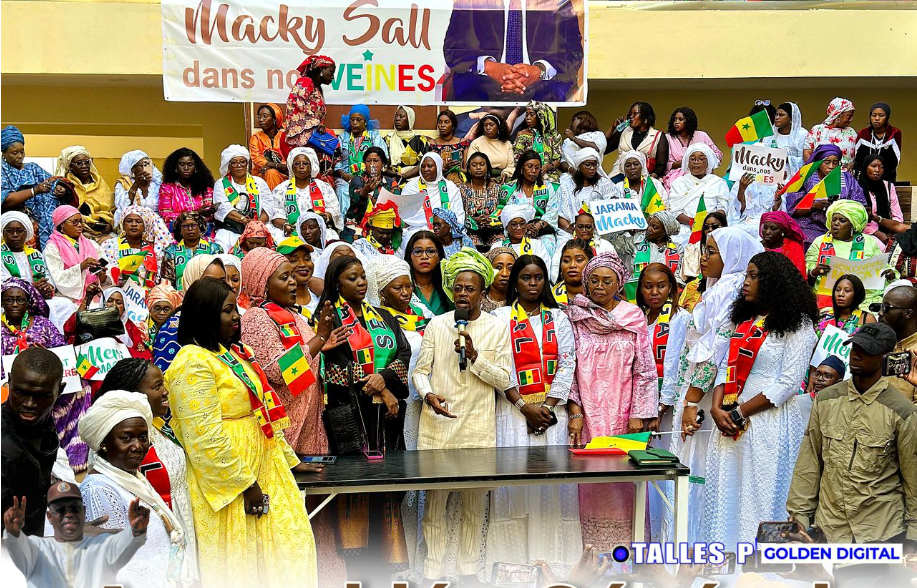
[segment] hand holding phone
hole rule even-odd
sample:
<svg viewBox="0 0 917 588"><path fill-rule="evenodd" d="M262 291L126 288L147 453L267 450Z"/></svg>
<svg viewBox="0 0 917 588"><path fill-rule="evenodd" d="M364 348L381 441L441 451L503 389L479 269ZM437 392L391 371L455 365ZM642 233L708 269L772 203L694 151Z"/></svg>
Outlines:
<svg viewBox="0 0 917 588"><path fill-rule="evenodd" d="M885 354L883 358L882 371L882 376L903 376L908 374L911 370L911 359L909 351L902 351Z"/></svg>

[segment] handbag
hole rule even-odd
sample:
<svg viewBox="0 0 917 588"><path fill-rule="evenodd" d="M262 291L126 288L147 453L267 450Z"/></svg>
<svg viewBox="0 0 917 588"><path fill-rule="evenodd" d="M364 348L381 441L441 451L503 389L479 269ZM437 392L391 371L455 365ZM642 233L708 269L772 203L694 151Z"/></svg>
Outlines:
<svg viewBox="0 0 917 588"><path fill-rule="evenodd" d="M102 338L110 337L115 338L126 333L116 307L106 307L76 312L76 336L78 341L83 343Z"/></svg>
<svg viewBox="0 0 917 588"><path fill-rule="evenodd" d="M364 447L364 429L361 425L362 415L358 414L359 400L356 396L352 381L352 365L348 365L347 402L335 407L327 406L323 413L323 420L332 450L337 456L351 453L359 453Z"/></svg>
<svg viewBox="0 0 917 588"><path fill-rule="evenodd" d="M327 132L319 132L316 130L312 132L307 144L311 146L317 150L329 156L332 156L340 146L340 140L334 134Z"/></svg>
<svg viewBox="0 0 917 588"><path fill-rule="evenodd" d="M657 130L657 134L652 143L648 151L647 160L647 172L651 173L655 170L657 162L655 156L655 147L657 142L662 132Z"/></svg>
<svg viewBox="0 0 917 588"><path fill-rule="evenodd" d="M225 229L234 233L240 236L245 230L245 224L237 221L232 220L227 217L222 221L216 221L216 229Z"/></svg>

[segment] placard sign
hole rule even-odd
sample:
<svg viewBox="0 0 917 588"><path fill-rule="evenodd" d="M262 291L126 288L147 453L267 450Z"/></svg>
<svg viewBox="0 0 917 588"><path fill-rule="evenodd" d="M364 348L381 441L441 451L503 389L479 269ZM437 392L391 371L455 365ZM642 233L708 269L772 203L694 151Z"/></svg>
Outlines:
<svg viewBox="0 0 917 588"><path fill-rule="evenodd" d="M146 303L146 292L144 288L132 280L128 280L122 288L125 293L125 311L129 319L136 324L144 324L149 316L149 312Z"/></svg>
<svg viewBox="0 0 917 588"><path fill-rule="evenodd" d="M85 356L94 367L98 368L98 371L88 379L95 381L103 380L105 376L116 363L122 359L130 357L129 349L121 342L113 338L101 338L76 347L76 354Z"/></svg>
<svg viewBox="0 0 917 588"><path fill-rule="evenodd" d="M755 174L755 182L774 187L785 181L787 177L788 155L786 150L768 147L758 143L752 144L740 144L733 147L729 181L738 182L747 173Z"/></svg>
<svg viewBox="0 0 917 588"><path fill-rule="evenodd" d="M835 356L842 360L846 367L849 362L850 346L842 344L851 336L842 330L832 325L827 325L814 351L810 365L817 368L828 356ZM849 370L845 373L849 376Z"/></svg>
<svg viewBox="0 0 917 588"><path fill-rule="evenodd" d="M60 394L68 394L77 392L82 389L82 385L80 381L80 377L76 370L76 357L73 344L49 349L59 357L63 365L64 371L64 376L63 380L64 386ZM12 365L17 355L3 355L2 360L3 372L2 379L2 383L6 382Z"/></svg>
<svg viewBox="0 0 917 588"><path fill-rule="evenodd" d="M601 200L589 202L590 211L595 220L596 232L601 235L630 230L641 231L647 229L647 222L639 201L632 199L615 199L613 200Z"/></svg>
<svg viewBox="0 0 917 588"><path fill-rule="evenodd" d="M830 269L819 290L818 294L831 295L838 278L847 274L853 274L859 277L863 283L865 289L870 290L881 289L885 287L885 279L882 274L888 266L888 256L884 253L865 260L850 260L835 256L829 257L828 262Z"/></svg>

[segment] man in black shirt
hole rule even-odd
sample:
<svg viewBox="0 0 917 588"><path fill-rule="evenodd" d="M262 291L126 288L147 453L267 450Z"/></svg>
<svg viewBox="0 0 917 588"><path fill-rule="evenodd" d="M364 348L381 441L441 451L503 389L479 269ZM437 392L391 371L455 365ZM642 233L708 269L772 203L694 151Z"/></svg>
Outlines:
<svg viewBox="0 0 917 588"><path fill-rule="evenodd" d="M0 462L2 469L2 501L0 512L5 512L13 506L13 497L27 497L27 508L22 529L27 535L43 536L47 506L47 492L52 483L51 474L57 455L59 442L51 413L52 408L63 386L63 366L59 358L52 352L43 348L31 347L18 354L10 370L8 399L0 407Z"/></svg>

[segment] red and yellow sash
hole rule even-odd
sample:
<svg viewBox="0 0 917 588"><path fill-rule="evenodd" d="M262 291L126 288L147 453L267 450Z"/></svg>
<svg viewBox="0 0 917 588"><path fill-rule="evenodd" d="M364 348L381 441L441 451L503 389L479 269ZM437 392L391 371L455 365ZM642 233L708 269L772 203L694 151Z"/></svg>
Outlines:
<svg viewBox="0 0 917 588"><path fill-rule="evenodd" d="M760 350L768 334L763 327L766 316L760 318L750 319L737 326L730 341L723 405L729 405L737 402ZM734 436L735 440L741 435L741 431Z"/></svg>
<svg viewBox="0 0 917 588"><path fill-rule="evenodd" d="M542 321L542 343L540 348L527 313L518 302L513 303L510 326L513 356L520 394L527 404L543 402L546 398L552 382L557 371L558 344L552 311L544 306L540 309Z"/></svg>
<svg viewBox="0 0 917 588"><path fill-rule="evenodd" d="M291 179L285 194L284 203L285 211L289 224L295 228L301 215L298 202L297 189L295 179ZM316 214L321 214L326 213L324 197L322 192L316 181L312 180L309 186L311 206Z"/></svg>
<svg viewBox="0 0 917 588"><path fill-rule="evenodd" d="M354 362L360 365L364 374L368 375L385 368L394 358L397 354L397 345L394 334L388 327L380 315L368 304L364 302L362 307L363 317L367 327L363 327L352 309L342 297L335 306L343 326L351 327L352 333L347 339L352 351Z"/></svg>
<svg viewBox="0 0 917 588"><path fill-rule="evenodd" d="M652 348L657 371L657 375L660 388L664 374L664 363L668 339L670 331L670 320L672 315L673 307L672 302L666 302L663 306L661 310L652 333Z"/></svg>
<svg viewBox="0 0 917 588"><path fill-rule="evenodd" d="M290 421L286 414L285 408L269 382L260 365L255 358L253 351L247 346L241 343L231 345L231 350L236 352L235 356L231 351L221 347L221 352L215 356L230 368L235 376L244 384L248 391L252 409L265 436L269 438L273 438L275 431L280 431L290 426ZM258 385L251 379L236 355L249 362L259 378Z"/></svg>
<svg viewBox="0 0 917 588"><path fill-rule="evenodd" d="M431 219L434 207L432 204L429 192L425 180L420 178L418 186L419 190L426 195L422 204L428 228L432 228ZM440 199L440 205L434 208L440 208L449 209L449 198L446 180L440 179L437 183L437 187Z"/></svg>
<svg viewBox="0 0 917 588"><path fill-rule="evenodd" d="M243 212L257 217L260 213L260 202L258 185L252 175L248 174L246 180L247 200L247 204L246 208ZM230 175L227 175L222 178L224 193L232 206L235 208L240 198L240 195L233 185Z"/></svg>

